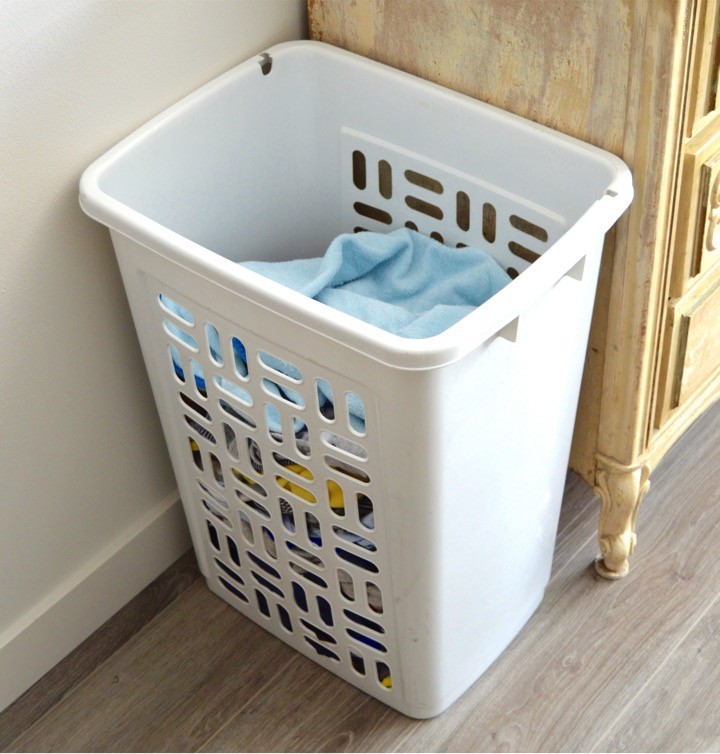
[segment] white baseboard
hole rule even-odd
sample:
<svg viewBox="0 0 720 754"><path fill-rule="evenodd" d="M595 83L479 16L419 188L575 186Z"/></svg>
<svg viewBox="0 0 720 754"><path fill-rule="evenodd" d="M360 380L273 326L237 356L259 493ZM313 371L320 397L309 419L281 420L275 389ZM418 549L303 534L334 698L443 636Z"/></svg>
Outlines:
<svg viewBox="0 0 720 754"><path fill-rule="evenodd" d="M175 491L116 539L0 635L0 712L10 704L190 548L191 543L179 495Z"/></svg>

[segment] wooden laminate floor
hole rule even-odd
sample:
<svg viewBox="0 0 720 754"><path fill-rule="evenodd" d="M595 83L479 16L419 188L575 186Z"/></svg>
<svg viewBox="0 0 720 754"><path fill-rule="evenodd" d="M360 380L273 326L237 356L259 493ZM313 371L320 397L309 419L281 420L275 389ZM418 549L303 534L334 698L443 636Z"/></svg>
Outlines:
<svg viewBox="0 0 720 754"><path fill-rule="evenodd" d="M656 470L638 521L640 539L629 577L619 582L602 581L593 571L598 503L589 489L572 473L568 479L552 578L542 605L515 641L475 685L444 714L430 721L411 720L373 700L280 643L210 593L187 559L142 595L0 716L0 748L10 751L714 751L720 750L720 406L702 416ZM137 617L155 598L163 609L149 622Z"/></svg>

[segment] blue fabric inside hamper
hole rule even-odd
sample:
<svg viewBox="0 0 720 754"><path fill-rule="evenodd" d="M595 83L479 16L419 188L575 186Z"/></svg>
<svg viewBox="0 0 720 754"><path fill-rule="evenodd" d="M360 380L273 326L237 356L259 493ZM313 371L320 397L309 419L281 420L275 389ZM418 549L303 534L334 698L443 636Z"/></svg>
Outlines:
<svg viewBox="0 0 720 754"><path fill-rule="evenodd" d="M332 243L323 257L279 262L248 262L243 265L249 269L329 306L396 335L409 338L427 338L442 332L470 313L509 283L511 279L489 253L475 248L453 249L410 229L404 228L387 234L368 232L340 235Z"/></svg>

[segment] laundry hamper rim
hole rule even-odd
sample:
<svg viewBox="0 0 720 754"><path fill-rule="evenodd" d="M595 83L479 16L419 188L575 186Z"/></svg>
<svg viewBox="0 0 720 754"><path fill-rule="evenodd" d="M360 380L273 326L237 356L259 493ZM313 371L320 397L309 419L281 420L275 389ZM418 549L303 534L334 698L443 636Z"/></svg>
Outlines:
<svg viewBox="0 0 720 754"><path fill-rule="evenodd" d="M496 336L586 255L585 221L575 224L555 243L551 249L502 290L447 330L428 338L414 339L398 336L314 300L260 275L153 221L105 194L107 205L98 212L93 196L81 191L81 206L87 214L117 232L141 244L149 254L160 256L292 322L320 334L386 366L406 371L422 371L441 368L458 361ZM617 215L613 198L607 196L592 205L584 217L597 224L608 218L608 227ZM116 205L115 212L106 214L112 204ZM133 222L132 214L143 222Z"/></svg>
<svg viewBox="0 0 720 754"><path fill-rule="evenodd" d="M89 203L99 195L112 199L98 187L102 173L139 142L194 107L201 101L215 94L233 82L236 77L253 73L262 55L267 54L272 57L306 49L333 57L344 58L353 65L379 72L386 77L397 80L404 85L425 90L483 112L485 116L511 122L514 126L563 144L564 148L579 152L608 169L608 181L603 198L609 197L615 200L616 208L603 232L614 223L633 198L632 174L626 163L617 155L580 139L491 104L374 60L329 44L313 40L287 41L267 48L264 52L242 62L214 78L158 113L103 153L83 171L80 180L80 204L87 213L83 200ZM106 221L89 212L95 220ZM146 219L139 211L137 216Z"/></svg>

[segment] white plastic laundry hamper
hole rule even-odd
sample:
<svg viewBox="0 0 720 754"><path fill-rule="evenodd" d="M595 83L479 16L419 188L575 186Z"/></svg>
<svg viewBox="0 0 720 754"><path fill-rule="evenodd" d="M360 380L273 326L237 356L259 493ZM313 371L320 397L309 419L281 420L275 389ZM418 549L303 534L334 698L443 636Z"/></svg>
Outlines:
<svg viewBox="0 0 720 754"><path fill-rule="evenodd" d="M477 101L319 42L281 44L228 72L155 118L96 161L81 178L81 205L88 214L110 228L200 565L210 589L274 635L364 691L412 717L438 714L467 689L511 641L541 601L549 575L604 234L632 199L631 177L624 163L608 153ZM418 341L393 336L246 270L236 262L321 256L336 235L360 229L385 231L408 225L453 247L468 245L487 249L515 279L489 301L442 334ZM367 417L363 433L349 420L348 401L362 402ZM319 390L332 396L332 404L318 402ZM276 372L277 359L291 366Z"/></svg>

